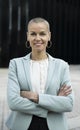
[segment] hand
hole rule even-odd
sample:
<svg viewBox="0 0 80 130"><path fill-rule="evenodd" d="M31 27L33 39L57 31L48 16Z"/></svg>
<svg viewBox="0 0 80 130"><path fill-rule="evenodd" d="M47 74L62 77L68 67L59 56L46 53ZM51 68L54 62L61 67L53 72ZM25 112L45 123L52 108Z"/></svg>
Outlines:
<svg viewBox="0 0 80 130"><path fill-rule="evenodd" d="M63 85L60 89L58 93L58 96L68 96L72 91L71 86Z"/></svg>
<svg viewBox="0 0 80 130"><path fill-rule="evenodd" d="M24 98L27 98L32 101L36 103L38 103L39 99L39 97L37 93L36 92L28 91L20 91L20 95Z"/></svg>

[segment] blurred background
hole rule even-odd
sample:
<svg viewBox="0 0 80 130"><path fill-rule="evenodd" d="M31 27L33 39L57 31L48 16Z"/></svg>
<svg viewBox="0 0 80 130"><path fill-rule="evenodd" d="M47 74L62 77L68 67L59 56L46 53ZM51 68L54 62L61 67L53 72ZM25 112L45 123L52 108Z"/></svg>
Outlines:
<svg viewBox="0 0 80 130"><path fill-rule="evenodd" d="M66 61L70 64L80 64L80 19L80 0L39 0L41 1L35 0L0 0L0 67L8 67L8 66L10 59L11 59L15 57L20 57L26 55L30 50L25 48L26 36L27 24L29 20L35 17L42 17L49 21L51 28L52 36L52 40L53 44L51 48L47 50L52 56L60 58L65 60Z"/></svg>
<svg viewBox="0 0 80 130"><path fill-rule="evenodd" d="M42 17L46 19L50 23L52 35L51 39L53 44L51 48L47 50L53 57L60 58L66 61L70 64L70 70L72 85L74 93L75 98L75 102L74 107L72 112L68 113L67 112L69 126L69 130L80 130L80 79L80 0L0 0L0 130L8 130L5 124L7 118L9 114L10 110L7 103L7 88L8 72L8 68L10 59L18 57L24 56L30 52L31 50L26 48L25 44L26 42L26 38L27 24L29 20L35 17Z"/></svg>

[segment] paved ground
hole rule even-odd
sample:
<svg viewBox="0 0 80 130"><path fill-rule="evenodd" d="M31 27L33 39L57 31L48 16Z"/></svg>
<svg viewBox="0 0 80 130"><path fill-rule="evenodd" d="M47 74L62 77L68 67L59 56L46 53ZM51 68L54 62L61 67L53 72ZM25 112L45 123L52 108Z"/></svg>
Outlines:
<svg viewBox="0 0 80 130"><path fill-rule="evenodd" d="M69 113L67 113L69 126L69 130L80 130L80 89L79 91L80 87L80 65L71 65L70 68L71 76L72 84L75 96L75 103L73 111ZM7 116L8 115L10 111L7 105L6 95L7 83L8 69L0 69L0 130L8 130L5 125L5 123Z"/></svg>

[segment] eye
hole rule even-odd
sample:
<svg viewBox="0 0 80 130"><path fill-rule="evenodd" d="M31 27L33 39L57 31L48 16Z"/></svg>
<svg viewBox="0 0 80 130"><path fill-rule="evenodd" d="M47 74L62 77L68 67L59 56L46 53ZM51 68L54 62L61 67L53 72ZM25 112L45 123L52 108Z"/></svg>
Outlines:
<svg viewBox="0 0 80 130"><path fill-rule="evenodd" d="M47 34L45 32L41 32L40 34L41 36L45 36Z"/></svg>
<svg viewBox="0 0 80 130"><path fill-rule="evenodd" d="M37 33L33 32L29 34L32 36L36 36L36 34Z"/></svg>

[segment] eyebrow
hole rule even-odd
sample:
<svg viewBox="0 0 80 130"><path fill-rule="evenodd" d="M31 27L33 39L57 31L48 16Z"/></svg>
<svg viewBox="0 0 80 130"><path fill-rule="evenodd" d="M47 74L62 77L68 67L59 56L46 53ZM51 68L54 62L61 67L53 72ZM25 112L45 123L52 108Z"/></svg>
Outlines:
<svg viewBox="0 0 80 130"><path fill-rule="evenodd" d="M32 33L34 32L37 33L34 31L28 31ZM47 32L45 31L40 31L40 33L43 32Z"/></svg>

